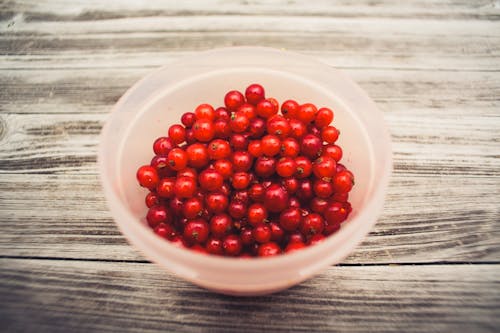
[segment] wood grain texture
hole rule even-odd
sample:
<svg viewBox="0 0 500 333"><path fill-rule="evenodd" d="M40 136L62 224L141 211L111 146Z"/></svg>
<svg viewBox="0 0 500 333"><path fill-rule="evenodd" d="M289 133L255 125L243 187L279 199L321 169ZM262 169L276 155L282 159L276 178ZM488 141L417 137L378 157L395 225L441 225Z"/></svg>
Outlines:
<svg viewBox="0 0 500 333"><path fill-rule="evenodd" d="M0 3L0 330L8 332L169 331L196 332L205 331L342 332L497 332L500 328L500 153L500 2L487 0L412 0L310 1L306 0L242 1L211 0L203 1L100 1L9 0ZM294 50L317 58L345 71L365 89L384 113L392 134L395 168L382 217L364 242L342 263L314 279L277 295L244 299L214 295L164 273L129 246L112 221L101 192L96 167L97 136L112 106L131 84L154 69L203 49L239 45L259 45Z"/></svg>
<svg viewBox="0 0 500 333"><path fill-rule="evenodd" d="M8 331L63 332L69 330L76 332L98 331L103 332L131 331L152 332L161 329L170 331L189 332L211 331L226 332L244 331L249 332L335 332L495 332L500 326L498 311L500 304L498 265L395 266L375 267L333 267L321 275L289 290L271 296L248 298L227 297L213 294L178 280L150 264L93 263L88 262L0 259L0 293L1 327Z"/></svg>

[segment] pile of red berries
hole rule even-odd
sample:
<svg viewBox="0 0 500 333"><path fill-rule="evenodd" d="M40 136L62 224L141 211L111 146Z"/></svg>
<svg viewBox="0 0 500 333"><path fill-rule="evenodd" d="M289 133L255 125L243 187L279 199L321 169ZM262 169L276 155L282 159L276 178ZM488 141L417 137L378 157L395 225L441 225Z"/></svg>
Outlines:
<svg viewBox="0 0 500 333"><path fill-rule="evenodd" d="M214 108L208 104L201 104L192 112L183 113L181 123L170 126L167 137L159 137L152 145L155 155L149 165L141 166L136 173L139 184L149 189L145 201L149 210L146 217L148 224L160 236L177 245L210 254L242 257L275 255L296 250L317 243L338 230L351 211L348 195L354 183L354 175L340 163L342 149L335 143L340 133L331 123L334 117L332 110L325 108L318 109L312 103L300 104L293 100L287 100L281 105L273 98L265 98L264 88L258 84L251 84L244 93L229 90L224 99L225 107Z"/></svg>

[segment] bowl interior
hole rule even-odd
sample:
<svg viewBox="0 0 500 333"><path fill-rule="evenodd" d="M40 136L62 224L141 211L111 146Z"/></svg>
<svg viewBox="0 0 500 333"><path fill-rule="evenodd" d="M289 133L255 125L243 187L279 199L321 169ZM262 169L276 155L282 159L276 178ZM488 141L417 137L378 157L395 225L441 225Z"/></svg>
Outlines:
<svg viewBox="0 0 500 333"><path fill-rule="evenodd" d="M233 68L224 70L215 70L198 76L194 76L160 90L140 108L117 140L119 144L114 184L119 196L137 219L145 223L144 218L147 210L144 204L144 197L148 191L137 185L135 175L137 168L144 164L148 164L153 156L152 143L158 136L166 136L169 126L180 122L180 117L184 112L191 111L200 103L210 103L215 107L222 106L225 92L234 89L244 91L245 87L254 82L262 84L266 90L266 96L276 98L280 103L288 99L295 99L300 103L311 102L319 107L324 106L332 108L335 114L334 124L341 132L338 143L343 149L344 155L341 161L356 175L356 185L350 195L350 200L354 208L351 218L355 217L369 196L373 177L373 152L365 130L356 113L343 103L340 97L313 82L289 73L275 70L264 69Z"/></svg>

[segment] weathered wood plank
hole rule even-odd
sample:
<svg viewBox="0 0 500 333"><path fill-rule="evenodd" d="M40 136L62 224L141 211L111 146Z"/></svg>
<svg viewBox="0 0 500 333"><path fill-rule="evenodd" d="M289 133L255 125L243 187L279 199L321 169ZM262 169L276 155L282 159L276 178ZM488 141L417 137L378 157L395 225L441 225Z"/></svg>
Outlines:
<svg viewBox="0 0 500 333"><path fill-rule="evenodd" d="M500 260L500 232L499 185L498 178L436 175L425 177L406 174L396 174L393 178L386 201L384 212L378 223L360 247L346 259L344 263L390 263L413 262L487 262ZM97 175L67 174L58 175L3 175L0 179L0 251L3 255L28 257L33 256L49 257L127 260L144 260L127 243L116 227L105 205Z"/></svg>
<svg viewBox="0 0 500 333"><path fill-rule="evenodd" d="M332 267L321 275L289 290L274 295L249 298L230 297L213 294L172 277L154 265L146 264L0 259L0 293L1 325L5 331L72 332L98 331L102 332L129 331L151 332L155 330L193 332L208 331L229 332L239 331L258 332L325 332L329 331L356 332L495 332L500 326L499 265L394 266L374 267Z"/></svg>

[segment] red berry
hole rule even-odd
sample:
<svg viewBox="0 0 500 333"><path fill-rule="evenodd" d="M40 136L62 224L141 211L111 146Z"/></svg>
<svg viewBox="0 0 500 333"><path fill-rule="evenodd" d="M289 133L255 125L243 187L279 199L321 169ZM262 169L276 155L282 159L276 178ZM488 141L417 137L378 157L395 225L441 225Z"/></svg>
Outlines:
<svg viewBox="0 0 500 333"><path fill-rule="evenodd" d="M145 187L151 189L155 189L158 183L159 179L157 171L154 167L147 165L142 165L138 170L136 174L136 177L140 185L140 186Z"/></svg>
<svg viewBox="0 0 500 333"><path fill-rule="evenodd" d="M322 108L321 108L317 111L316 116L314 120L314 124L319 128L323 128L327 126L333 121L334 115L333 111L328 108L324 107Z"/></svg>
<svg viewBox="0 0 500 333"><path fill-rule="evenodd" d="M231 111L233 111L237 110L240 106L244 104L245 100L245 98L242 93L236 90L232 90L227 93L224 98L224 103L227 109Z"/></svg>
<svg viewBox="0 0 500 333"><path fill-rule="evenodd" d="M326 209L328 205L328 201L326 199L318 197L313 197L310 203L310 207L312 211L318 213L323 214Z"/></svg>
<svg viewBox="0 0 500 333"><path fill-rule="evenodd" d="M268 211L278 213L285 209L288 203L289 197L288 193L280 184L274 184L269 186L266 190L264 201L265 206Z"/></svg>
<svg viewBox="0 0 500 333"><path fill-rule="evenodd" d="M214 124L211 120L207 119L198 119L194 124L192 128L193 130L193 134L196 140L203 142L207 142L213 139L215 135L215 131Z"/></svg>
<svg viewBox="0 0 500 333"><path fill-rule="evenodd" d="M249 228L243 227L240 233L240 237L243 245L249 246L255 243L255 239L253 237L253 230Z"/></svg>
<svg viewBox="0 0 500 333"><path fill-rule="evenodd" d="M334 224L339 224L344 221L347 217L347 211L342 203L336 202L332 202L327 208L324 213L324 216L326 221L329 225Z"/></svg>
<svg viewBox="0 0 500 333"><path fill-rule="evenodd" d="M233 173L232 163L230 161L223 159L215 161L214 165L214 169L222 175L224 179L227 179L231 177Z"/></svg>
<svg viewBox="0 0 500 333"><path fill-rule="evenodd" d="M207 210L212 213L217 214L224 212L227 208L228 204L229 204L227 196L221 193L217 192L212 192L214 193L209 193L207 194L205 200Z"/></svg>
<svg viewBox="0 0 500 333"><path fill-rule="evenodd" d="M278 110L272 102L268 100L262 100L257 104L256 111L257 115L258 115L263 118L269 118L277 114Z"/></svg>
<svg viewBox="0 0 500 333"><path fill-rule="evenodd" d="M175 236L171 238L170 241L172 245L182 248L184 248L188 247L188 245L184 238L180 236Z"/></svg>
<svg viewBox="0 0 500 333"><path fill-rule="evenodd" d="M261 100L265 99L265 93L264 89L261 85L257 84L251 84L246 88L245 92L245 96L248 102L254 105L257 105Z"/></svg>
<svg viewBox="0 0 500 333"><path fill-rule="evenodd" d="M319 137L316 136L311 134L309 134L303 137L301 144L301 150L302 154L310 158L315 158L319 156L322 148L322 143Z"/></svg>
<svg viewBox="0 0 500 333"><path fill-rule="evenodd" d="M248 222L253 226L256 226L264 222L267 218L267 211L264 205L260 203L254 203L248 208L247 217Z"/></svg>
<svg viewBox="0 0 500 333"><path fill-rule="evenodd" d="M341 193L343 192L337 192L333 194L330 199L333 201L335 201L345 203L347 202L349 197L349 193L347 192Z"/></svg>
<svg viewBox="0 0 500 333"><path fill-rule="evenodd" d="M188 198L193 197L197 189L197 181L189 177L178 177L176 180L175 185L174 192L175 190L175 195L179 198Z"/></svg>
<svg viewBox="0 0 500 333"><path fill-rule="evenodd" d="M229 125L229 120L223 119L216 119L213 125L214 129L214 136L215 138L224 139L228 139L231 134L231 129Z"/></svg>
<svg viewBox="0 0 500 333"><path fill-rule="evenodd" d="M262 151L262 146L261 141L257 140L253 140L252 142L251 140L248 146L248 151L253 157L257 157L262 156L263 152Z"/></svg>
<svg viewBox="0 0 500 333"><path fill-rule="evenodd" d="M317 234L321 234L324 228L325 222L323 218L319 214L315 213L311 213L303 218L300 228L301 233L307 237L308 236Z"/></svg>
<svg viewBox="0 0 500 333"><path fill-rule="evenodd" d="M181 120L182 124L187 128L191 128L193 125L196 119L195 114L192 112L187 112L182 115Z"/></svg>
<svg viewBox="0 0 500 333"><path fill-rule="evenodd" d="M229 234L232 228L232 224L233 222L230 216L226 214L218 214L220 215L215 215L211 218L210 223L210 231L214 236L219 238L223 237L228 234Z"/></svg>
<svg viewBox="0 0 500 333"><path fill-rule="evenodd" d="M248 130L250 134L250 137L254 139L258 139L262 137L264 135L266 128L266 122L261 118L258 117L256 118L251 119Z"/></svg>
<svg viewBox="0 0 500 333"><path fill-rule="evenodd" d="M282 114L287 118L296 118L297 114L299 110L300 106L296 101L292 100L288 100L282 103L281 110Z"/></svg>
<svg viewBox="0 0 500 333"><path fill-rule="evenodd" d="M284 139L288 137L291 130L290 124L289 123L287 119L282 116L278 115L275 115L268 119L267 124L267 130L269 134L275 135L279 137L280 139Z"/></svg>
<svg viewBox="0 0 500 333"><path fill-rule="evenodd" d="M236 133L232 135L230 139L230 145L235 151L242 150L246 150L248 146L249 142L249 141L245 135Z"/></svg>
<svg viewBox="0 0 500 333"><path fill-rule="evenodd" d="M169 127L168 133L170 138L175 144L179 144L185 141L186 137L186 132L185 128L181 125L177 124L175 124Z"/></svg>
<svg viewBox="0 0 500 333"><path fill-rule="evenodd" d="M163 238L169 239L173 237L176 233L174 229L170 224L160 223L154 228L154 233Z"/></svg>
<svg viewBox="0 0 500 333"><path fill-rule="evenodd" d="M337 162L341 160L343 154L342 149L338 146L334 144L330 144L323 147L322 156L327 156L332 158Z"/></svg>
<svg viewBox="0 0 500 333"><path fill-rule="evenodd" d="M289 243L285 249L285 252L288 253L293 252L304 248L307 246L302 242L291 242L293 243Z"/></svg>
<svg viewBox="0 0 500 333"><path fill-rule="evenodd" d="M307 131L307 128L305 124L299 120L295 119L290 119L289 121L290 129L291 127L290 135L294 138L299 140L306 135Z"/></svg>
<svg viewBox="0 0 500 333"><path fill-rule="evenodd" d="M186 148L187 160L188 165L194 168L201 168L207 165L210 159L208 151L204 144L198 143L193 143Z"/></svg>
<svg viewBox="0 0 500 333"><path fill-rule="evenodd" d="M339 132L334 126L326 126L328 127L324 127L321 131L321 136L322 140L330 144L332 144L336 142L338 138L340 133Z"/></svg>
<svg viewBox="0 0 500 333"><path fill-rule="evenodd" d="M278 175L285 178L293 176L296 173L297 169L297 165L294 159L290 157L282 157L282 158L278 160L276 167L276 171Z"/></svg>
<svg viewBox="0 0 500 333"><path fill-rule="evenodd" d="M236 256L241 253L242 247L242 243L240 238L236 235L232 234L225 237L223 241L223 247L225 254L229 255L230 256Z"/></svg>
<svg viewBox="0 0 500 333"><path fill-rule="evenodd" d="M216 139L212 141L211 141L208 146L208 154L210 158L215 160L224 159L229 157L231 153L231 148L229 142L225 140L220 139Z"/></svg>
<svg viewBox="0 0 500 333"><path fill-rule="evenodd" d="M210 254L219 255L223 255L222 240L214 238L209 238L207 241L205 248L208 253Z"/></svg>
<svg viewBox="0 0 500 333"><path fill-rule="evenodd" d="M312 164L310 160L306 157L302 156L298 156L295 160L297 167L297 173L296 171L297 178L306 178L310 176L312 172Z"/></svg>
<svg viewBox="0 0 500 333"><path fill-rule="evenodd" d="M265 189L263 185L261 184L253 184L248 191L250 199L255 202L262 202L264 201L265 193Z"/></svg>
<svg viewBox="0 0 500 333"><path fill-rule="evenodd" d="M179 177L183 177L183 176L192 178L196 179L198 176L198 174L196 170L192 168L188 167L182 170L177 172L176 176Z"/></svg>
<svg viewBox="0 0 500 333"><path fill-rule="evenodd" d="M149 192L145 198L145 203L148 208L150 208L155 205L157 205L161 202L160 201L159 195L153 192Z"/></svg>
<svg viewBox="0 0 500 333"><path fill-rule="evenodd" d="M266 243L270 241L272 235L271 230L268 225L264 224L265 223L261 223L257 225L256 225L253 230L253 236L256 242L261 243Z"/></svg>
<svg viewBox="0 0 500 333"><path fill-rule="evenodd" d="M232 183L233 188L240 190L248 187L252 179L250 175L251 174L249 174L245 172L238 172L233 174L232 179Z"/></svg>
<svg viewBox="0 0 500 333"><path fill-rule="evenodd" d="M235 219L240 219L246 216L246 212L247 208L245 204L239 201L231 201L228 208L229 215Z"/></svg>
<svg viewBox="0 0 500 333"><path fill-rule="evenodd" d="M240 133L245 131L248 127L250 123L250 121L248 117L244 114L240 112L237 112L232 114L229 122L230 127L233 132Z"/></svg>
<svg viewBox="0 0 500 333"><path fill-rule="evenodd" d="M261 140L262 150L263 154L270 157L274 156L280 152L281 144L280 139L275 135L265 135Z"/></svg>
<svg viewBox="0 0 500 333"><path fill-rule="evenodd" d="M322 234L321 234L315 233L317 234L312 235L309 239L308 245L312 246L321 243L325 238L326 237Z"/></svg>
<svg viewBox="0 0 500 333"><path fill-rule="evenodd" d="M261 257L266 257L278 255L281 253L281 249L280 249L279 245L273 242L267 242L269 243L262 244L259 246L258 251L258 256Z"/></svg>
<svg viewBox="0 0 500 333"><path fill-rule="evenodd" d="M256 107L250 104L246 103L242 105L237 109L237 113L240 113L250 120L253 120L256 116Z"/></svg>
<svg viewBox="0 0 500 333"><path fill-rule="evenodd" d="M310 179L302 179L299 184L299 188L296 194L299 199L305 202L313 198L314 194L313 187Z"/></svg>
<svg viewBox="0 0 500 333"><path fill-rule="evenodd" d="M175 197L171 199L169 203L169 207L172 214L178 217L182 215L183 202L180 198L176 197Z"/></svg>
<svg viewBox="0 0 500 333"><path fill-rule="evenodd" d="M187 223L184 229L183 235L185 240L190 243L200 244L205 243L208 237L209 231L209 227L206 221L200 218L196 218L198 219L191 220Z"/></svg>
<svg viewBox="0 0 500 333"><path fill-rule="evenodd" d="M307 103L302 105L301 105L297 113L296 118L303 122L303 123L307 124L313 121L315 118L317 112L317 108L312 104L311 103Z"/></svg>
<svg viewBox="0 0 500 333"><path fill-rule="evenodd" d="M221 174L214 169L204 169L200 174L198 178L199 183L201 188L202 188L208 191L214 191L219 189L222 185L224 180Z"/></svg>
<svg viewBox="0 0 500 333"><path fill-rule="evenodd" d="M296 242L303 243L305 242L305 238L303 234L302 233L298 231L291 232L293 233L288 234L288 244L294 243Z"/></svg>
<svg viewBox="0 0 500 333"><path fill-rule="evenodd" d="M300 152L300 146L297 140L293 138L289 137L283 140L281 146L281 156L286 157L297 157Z"/></svg>
<svg viewBox="0 0 500 333"><path fill-rule="evenodd" d="M301 222L302 218L302 217L300 209L296 208L289 208L281 212L279 220L280 226L285 230L290 232L296 230L299 226Z"/></svg>
<svg viewBox="0 0 500 333"><path fill-rule="evenodd" d="M175 191L174 191L176 179L172 177L167 177L169 178L164 178L160 180L157 186L157 192L158 196L165 198L172 199L175 195Z"/></svg>
<svg viewBox="0 0 500 333"><path fill-rule="evenodd" d="M261 177L268 177L272 176L275 172L276 168L276 160L273 158L268 157L264 156L258 157L254 164L254 170L257 175Z"/></svg>
<svg viewBox="0 0 500 333"><path fill-rule="evenodd" d="M176 172L169 167L168 158L169 157L156 155L151 159L150 166L151 166L157 170L159 178L174 176L175 176Z"/></svg>
<svg viewBox="0 0 500 333"><path fill-rule="evenodd" d="M293 208L300 208L301 206L299 199L296 197L291 197L289 200L288 207Z"/></svg>
<svg viewBox="0 0 500 333"><path fill-rule="evenodd" d="M183 149L179 148L174 148L169 152L168 157L168 162L171 169L178 171L183 169L187 166L188 160L188 155Z"/></svg>
<svg viewBox="0 0 500 333"><path fill-rule="evenodd" d="M167 156L171 149L172 150L176 146L170 138L164 137L158 137L160 138L156 139L153 145L154 154L162 156Z"/></svg>
<svg viewBox="0 0 500 333"><path fill-rule="evenodd" d="M201 199L197 198L189 198L184 202L182 210L183 214L185 218L192 219L196 217L201 216L203 208L203 203Z"/></svg>
<svg viewBox="0 0 500 333"><path fill-rule="evenodd" d="M336 193L345 193L349 192L352 188L354 184L354 180L352 175L353 174L346 170L338 172L333 179L333 188Z"/></svg>
<svg viewBox="0 0 500 333"><path fill-rule="evenodd" d="M211 105L207 104L201 104L196 107L195 112L194 111L196 120L198 120L205 119L211 122L215 119L215 111L213 107Z"/></svg>
<svg viewBox="0 0 500 333"><path fill-rule="evenodd" d="M339 223L335 224L327 224L324 229L323 234L327 236L328 236L336 232L341 228L341 224Z"/></svg>
<svg viewBox="0 0 500 333"><path fill-rule="evenodd" d="M282 184L285 188L286 190L289 194L293 194L298 190L299 186L299 181L295 178L285 178L287 179L283 179Z"/></svg>
<svg viewBox="0 0 500 333"><path fill-rule="evenodd" d="M336 172L336 164L335 160L329 157L325 156L317 158L313 164L313 171L314 175L318 178L330 178L334 176Z"/></svg>
<svg viewBox="0 0 500 333"><path fill-rule="evenodd" d="M236 172L240 172L245 171L243 172L249 171L252 165L253 159L249 152L243 151L237 151L233 153L231 161L233 165L233 170Z"/></svg>
<svg viewBox="0 0 500 333"><path fill-rule="evenodd" d="M170 222L171 218L170 212L163 206L161 205L155 205L157 206L152 206L148 211L146 217L146 219L150 227L155 228L158 224L162 223L166 223Z"/></svg>
<svg viewBox="0 0 500 333"><path fill-rule="evenodd" d="M229 121L230 117L230 112L224 107L220 107L215 110L215 118L216 120L220 120Z"/></svg>
<svg viewBox="0 0 500 333"><path fill-rule="evenodd" d="M268 223L271 230L271 240L275 242L280 242L284 237L285 232L278 223L274 222Z"/></svg>

